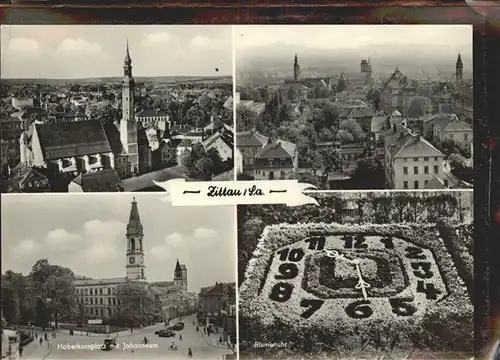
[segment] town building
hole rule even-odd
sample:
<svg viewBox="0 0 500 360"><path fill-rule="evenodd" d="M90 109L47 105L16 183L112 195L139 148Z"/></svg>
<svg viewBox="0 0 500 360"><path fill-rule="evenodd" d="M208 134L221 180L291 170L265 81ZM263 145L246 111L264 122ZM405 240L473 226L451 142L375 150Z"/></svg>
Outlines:
<svg viewBox="0 0 500 360"><path fill-rule="evenodd" d="M444 171L443 167L445 155L419 134L413 132L404 126L399 126L395 125L385 134L385 154L384 163L386 180L390 188L397 189L424 189L435 176L439 175Z"/></svg>
<svg viewBox="0 0 500 360"><path fill-rule="evenodd" d="M257 154L268 141L268 137L265 136L253 130L248 130L250 131L238 132L236 135L236 144L241 156L242 169L244 173L248 176L253 176L254 172L255 158Z"/></svg>
<svg viewBox="0 0 500 360"><path fill-rule="evenodd" d="M255 156L253 164L254 169L253 176L255 180L278 180L291 179L295 178L298 168L298 152L296 144L279 139L274 141L268 139L268 141Z"/></svg>
<svg viewBox="0 0 500 360"><path fill-rule="evenodd" d="M460 120L455 114L437 114L429 116L423 118L423 124L424 136L439 147L446 141L454 141L463 144L467 147L473 146L473 130L470 124Z"/></svg>
<svg viewBox="0 0 500 360"><path fill-rule="evenodd" d="M202 288L199 294L198 311L197 315L199 322L224 328L224 340L230 343L234 343L236 339L236 290L235 283L216 283L215 285Z"/></svg>
<svg viewBox="0 0 500 360"><path fill-rule="evenodd" d="M392 74L384 83L380 93L380 106L387 114L391 114L396 110L400 112L403 116L407 116L408 111L411 101L417 94L416 88L410 81L400 70L397 66Z"/></svg>
<svg viewBox="0 0 500 360"><path fill-rule="evenodd" d="M98 172L89 172L81 174L74 178L68 186L68 192L117 192L121 191L121 181L116 171L112 169L108 169Z"/></svg>
<svg viewBox="0 0 500 360"><path fill-rule="evenodd" d="M174 272L174 282L147 282L145 270L146 269L144 249L144 237L143 226L140 220L139 212L137 203L134 198L132 204L129 220L126 229L126 248L124 249L125 261L125 277L94 279L82 277L78 278L74 281L78 302L83 310L85 317L90 318L106 319L111 317L117 313L120 300L118 290L120 286L131 282L143 284L157 290L156 293L164 291L166 292L171 291L181 293L187 291L187 270L186 266L177 262Z"/></svg>
<svg viewBox="0 0 500 360"><path fill-rule="evenodd" d="M124 62L124 74L122 82L122 118L118 123L104 124L97 120L44 123L34 123L28 131L20 135L20 159L23 164L36 168L46 169L49 176L49 181L63 177L69 183L72 179L82 174L112 169L116 171L121 179L127 178L150 171L153 167L152 160L152 151L159 146L159 141L149 134L136 120L134 102L135 81L132 74L132 63L127 42L126 55ZM24 112L29 111L27 107Z"/></svg>
<svg viewBox="0 0 500 360"><path fill-rule="evenodd" d="M12 97L11 100L11 105L15 108L19 110L20 110L25 107L32 106L34 106L34 98L26 98Z"/></svg>

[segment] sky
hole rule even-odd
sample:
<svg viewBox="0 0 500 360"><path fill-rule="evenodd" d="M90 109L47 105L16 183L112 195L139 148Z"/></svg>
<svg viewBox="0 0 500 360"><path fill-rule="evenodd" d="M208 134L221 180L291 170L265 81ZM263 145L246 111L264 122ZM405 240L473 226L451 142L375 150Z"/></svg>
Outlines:
<svg viewBox="0 0 500 360"><path fill-rule="evenodd" d="M459 52L461 47L472 46L472 26L468 25L275 25L269 26L244 25L235 27L234 37L236 49L244 49L282 43L289 45L297 45L320 49L355 48L366 45L377 44L411 44L456 46ZM470 49L462 49L465 51Z"/></svg>
<svg viewBox="0 0 500 360"><path fill-rule="evenodd" d="M232 74L232 26L192 25L188 26L176 25L1 25L1 78L46 78L71 79L122 76L127 38L129 43L134 76L216 76Z"/></svg>
<svg viewBox="0 0 500 360"><path fill-rule="evenodd" d="M109 194L87 194L2 195L1 207L2 273L8 270L28 274L35 262L46 257L50 263L68 267L77 275L95 278L125 277L126 261L126 227L129 217L133 196L125 193ZM211 207L174 207L169 203L160 200L161 194L135 194L141 221L144 229L145 273L148 281L172 281L177 258L188 267L188 291L199 292L201 287L212 285L216 282L236 282L236 231L235 208L231 206Z"/></svg>

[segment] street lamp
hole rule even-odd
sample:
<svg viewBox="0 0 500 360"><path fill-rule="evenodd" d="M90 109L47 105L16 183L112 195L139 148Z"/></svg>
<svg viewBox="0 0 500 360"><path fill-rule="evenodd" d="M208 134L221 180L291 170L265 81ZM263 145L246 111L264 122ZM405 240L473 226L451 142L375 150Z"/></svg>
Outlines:
<svg viewBox="0 0 500 360"><path fill-rule="evenodd" d="M57 324L56 323L56 314L55 301L51 298L47 298L47 302L52 304L52 310L53 324L53 328L55 329Z"/></svg>

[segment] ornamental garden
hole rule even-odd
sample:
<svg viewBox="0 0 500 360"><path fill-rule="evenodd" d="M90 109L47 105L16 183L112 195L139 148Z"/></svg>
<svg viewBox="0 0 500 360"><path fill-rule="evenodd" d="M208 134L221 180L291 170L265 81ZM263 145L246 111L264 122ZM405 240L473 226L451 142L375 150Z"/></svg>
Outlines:
<svg viewBox="0 0 500 360"><path fill-rule="evenodd" d="M435 354L453 354L454 358L468 357L473 348L473 300L470 295L473 285L471 225L450 220L438 219L423 223L397 222L382 224L341 224L333 222L279 223L264 226L244 270L240 291L240 351L243 355L283 358L303 357L324 358L372 357L382 354L401 358L417 351ZM250 209L244 223L256 222ZM255 229L249 228L253 232L247 235L255 236ZM271 346L277 342L287 346ZM257 341L260 347L252 346Z"/></svg>

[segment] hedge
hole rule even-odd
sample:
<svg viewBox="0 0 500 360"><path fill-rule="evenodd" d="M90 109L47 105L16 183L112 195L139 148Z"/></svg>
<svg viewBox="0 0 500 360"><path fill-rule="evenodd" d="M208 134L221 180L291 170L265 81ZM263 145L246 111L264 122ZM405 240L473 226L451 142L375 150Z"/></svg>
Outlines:
<svg viewBox="0 0 500 360"><path fill-rule="evenodd" d="M242 325L240 351L260 356L281 356L288 357L294 354L304 356L307 352L323 358L324 353L351 354L358 348L371 355L381 351L412 351L416 349L438 351L470 351L473 347L473 308L464 282L458 273L452 258L439 237L438 228L432 224L346 225L320 223L316 224L279 224L265 227L261 237L246 270L244 280L240 288L240 323L248 326L245 330ZM274 305L272 301L260 295L263 279L273 255L278 249L308 237L311 233L336 234L346 233L377 234L399 238L423 247L431 251L439 268L439 272L449 295L429 306L418 305L422 310L409 317L395 317L390 312L356 321L347 321L338 315L320 316L326 307L321 307L313 322L301 320L297 303L284 311ZM253 348L254 341L273 343L286 342L287 346L283 348ZM370 298L375 308L373 312L378 314L388 307ZM339 301L346 306L349 301ZM303 284L295 284L298 289Z"/></svg>

